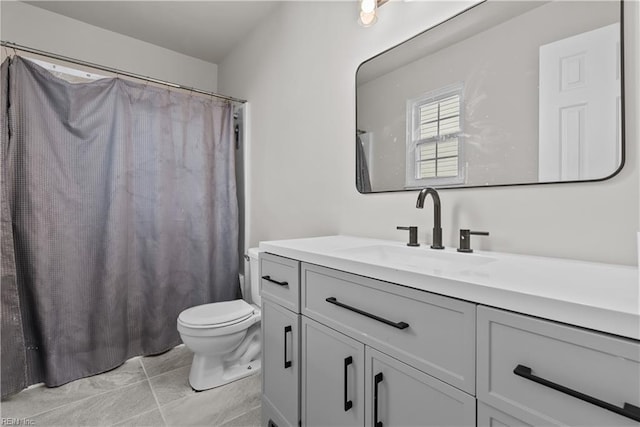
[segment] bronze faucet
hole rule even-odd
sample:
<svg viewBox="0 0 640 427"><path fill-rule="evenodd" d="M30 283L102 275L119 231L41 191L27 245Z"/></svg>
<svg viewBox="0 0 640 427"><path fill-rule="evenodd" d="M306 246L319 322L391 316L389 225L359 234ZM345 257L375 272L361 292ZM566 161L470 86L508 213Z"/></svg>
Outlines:
<svg viewBox="0 0 640 427"><path fill-rule="evenodd" d="M424 206L424 201L427 195L431 195L433 200L434 208L434 215L433 238L431 248L434 249L444 249L442 242L441 213L441 205L439 195L435 189L428 187L421 190L418 196L416 207L422 209Z"/></svg>

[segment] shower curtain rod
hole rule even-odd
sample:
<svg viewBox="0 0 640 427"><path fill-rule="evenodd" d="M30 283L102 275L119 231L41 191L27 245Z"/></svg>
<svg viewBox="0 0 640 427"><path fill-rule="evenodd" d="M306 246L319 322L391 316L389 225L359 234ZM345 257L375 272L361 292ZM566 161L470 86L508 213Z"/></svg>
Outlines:
<svg viewBox="0 0 640 427"><path fill-rule="evenodd" d="M35 54L47 57L72 63L78 65L89 67L100 70L145 81L151 82L171 87L222 99L238 103L246 103L246 100L202 90L177 84L149 77L121 70L84 61L32 48L7 41L0 41L0 45L7 48Z"/></svg>

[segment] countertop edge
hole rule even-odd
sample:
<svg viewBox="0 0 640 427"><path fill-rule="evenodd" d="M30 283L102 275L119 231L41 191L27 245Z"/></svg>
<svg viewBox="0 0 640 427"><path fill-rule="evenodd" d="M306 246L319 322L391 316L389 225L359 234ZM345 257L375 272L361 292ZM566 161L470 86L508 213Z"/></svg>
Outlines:
<svg viewBox="0 0 640 427"><path fill-rule="evenodd" d="M632 313L600 307L589 306L562 299L555 299L528 293L480 285L473 283L405 271L397 270L388 267L372 265L348 259L344 259L312 251L289 247L278 241L270 242L260 242L260 249L273 254L350 273L368 277L415 289L434 293L454 298L550 320L636 340L640 340L640 313ZM405 280L398 280L399 274ZM430 280L424 281L426 275Z"/></svg>

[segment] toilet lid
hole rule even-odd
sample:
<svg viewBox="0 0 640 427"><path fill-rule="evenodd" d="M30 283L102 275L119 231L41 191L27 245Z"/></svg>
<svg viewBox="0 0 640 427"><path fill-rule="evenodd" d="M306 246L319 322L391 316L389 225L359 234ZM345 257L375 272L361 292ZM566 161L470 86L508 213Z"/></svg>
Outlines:
<svg viewBox="0 0 640 427"><path fill-rule="evenodd" d="M179 315L178 320L185 324L201 326L206 325L217 325L231 323L248 318L254 311L255 308L242 299L237 300L199 305L185 310Z"/></svg>

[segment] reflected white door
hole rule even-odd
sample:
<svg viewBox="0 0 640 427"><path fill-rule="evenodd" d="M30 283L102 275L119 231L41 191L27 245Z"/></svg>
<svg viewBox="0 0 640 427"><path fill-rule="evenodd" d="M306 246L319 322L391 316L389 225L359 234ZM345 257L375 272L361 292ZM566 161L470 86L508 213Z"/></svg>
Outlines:
<svg viewBox="0 0 640 427"><path fill-rule="evenodd" d="M621 159L620 76L620 27L617 23L544 45L540 47L539 86L539 181L579 180L603 178L610 175L618 168Z"/></svg>

